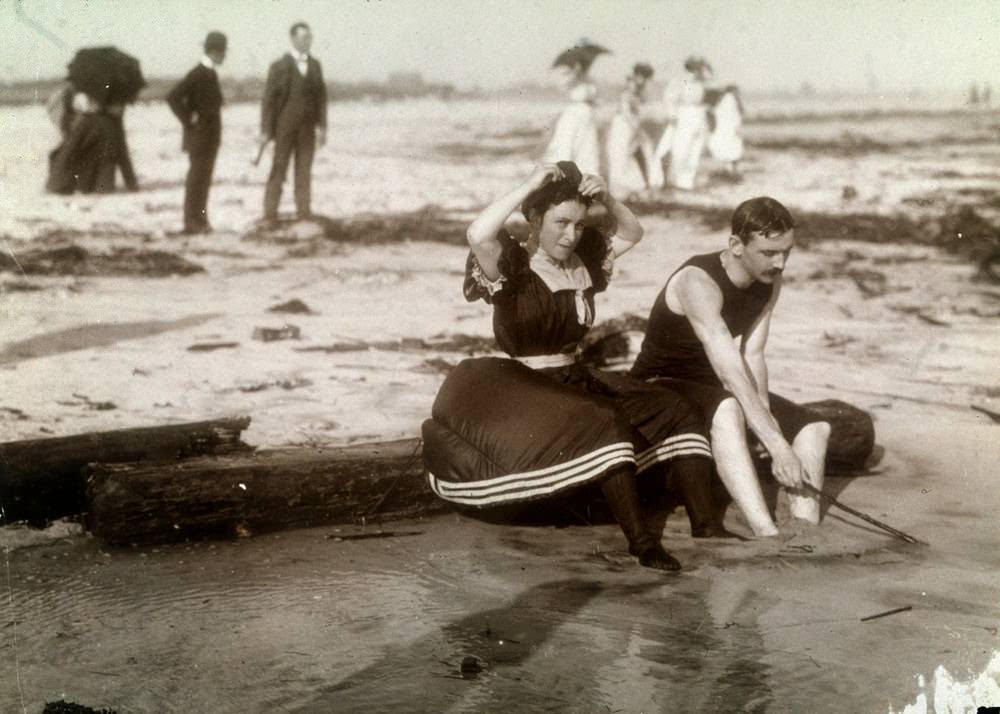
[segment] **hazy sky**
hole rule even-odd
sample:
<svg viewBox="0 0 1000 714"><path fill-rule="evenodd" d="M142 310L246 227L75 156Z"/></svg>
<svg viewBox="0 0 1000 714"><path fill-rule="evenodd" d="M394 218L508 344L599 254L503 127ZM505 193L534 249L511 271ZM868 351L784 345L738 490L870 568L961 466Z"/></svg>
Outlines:
<svg viewBox="0 0 1000 714"><path fill-rule="evenodd" d="M973 80L1000 86L1000 0L486 0L335 0L294 2L283 0L0 0L0 72L8 79L62 76L73 50L85 45L114 44L139 57L148 76L179 76L196 62L205 31L219 29L230 35L230 53L223 73L235 77L264 74L267 64L287 49L287 27L298 18L311 23L315 36L314 53L323 63L327 78L351 81L381 78L394 71L421 71L426 78L461 85L501 86L529 80L548 82L554 79L548 68L555 54L583 36L611 48L615 54L599 59L592 72L598 80L617 80L635 60L650 61L662 76L674 70L688 53L701 53L714 64L718 78L752 89L796 88L806 81L819 88L905 90L967 87Z"/></svg>

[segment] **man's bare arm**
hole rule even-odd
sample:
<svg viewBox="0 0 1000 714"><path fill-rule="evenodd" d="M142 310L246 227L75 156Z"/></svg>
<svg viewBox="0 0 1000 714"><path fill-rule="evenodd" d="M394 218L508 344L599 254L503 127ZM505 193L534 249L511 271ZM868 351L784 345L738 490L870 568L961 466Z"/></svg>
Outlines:
<svg viewBox="0 0 1000 714"><path fill-rule="evenodd" d="M779 426L760 396L754 380L721 315L722 295L717 285L699 268L687 268L676 276L677 284L676 296L696 335L702 343L713 369L725 388L732 393L742 408L748 424L771 455L775 477L786 487L799 487L803 477L801 464L782 434Z"/></svg>
<svg viewBox="0 0 1000 714"><path fill-rule="evenodd" d="M764 352L769 333L770 320L780 292L780 282L776 282L770 299L760 315L743 339L741 347L745 363L755 384L756 390L765 406L769 409L769 387L767 367Z"/></svg>

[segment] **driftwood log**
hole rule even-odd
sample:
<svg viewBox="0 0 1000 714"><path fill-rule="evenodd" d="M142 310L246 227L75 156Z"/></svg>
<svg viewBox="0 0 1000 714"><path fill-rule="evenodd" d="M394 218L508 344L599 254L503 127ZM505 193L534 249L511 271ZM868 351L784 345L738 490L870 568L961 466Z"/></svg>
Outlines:
<svg viewBox="0 0 1000 714"><path fill-rule="evenodd" d="M2 523L24 520L37 523L81 512L85 508L83 469L88 463L98 462L107 463L178 459L207 454L220 454L249 449L240 439L240 434L250 424L250 418L244 416L226 419L89 433L69 436L0 443L0 505L3 509Z"/></svg>
<svg viewBox="0 0 1000 714"><path fill-rule="evenodd" d="M108 543L144 543L211 536L232 536L287 528L413 517L448 509L430 489L424 476L420 439L409 439L332 448L288 449L192 459L176 462L93 465L87 469L88 529Z"/></svg>
<svg viewBox="0 0 1000 714"><path fill-rule="evenodd" d="M873 419L869 413L841 400L831 399L802 404L822 417L832 426L827 452L827 468L831 471L849 472L863 470L875 447L875 433Z"/></svg>

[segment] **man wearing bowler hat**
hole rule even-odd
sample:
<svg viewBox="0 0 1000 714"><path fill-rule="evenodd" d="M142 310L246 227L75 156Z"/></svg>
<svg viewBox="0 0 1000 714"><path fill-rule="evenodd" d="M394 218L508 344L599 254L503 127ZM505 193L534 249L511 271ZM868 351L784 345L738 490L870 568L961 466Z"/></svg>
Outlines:
<svg viewBox="0 0 1000 714"><path fill-rule="evenodd" d="M215 163L221 140L221 109L223 98L216 68L226 59L227 39L223 33L208 32L204 44L204 57L169 93L167 99L170 107L183 125L183 138L182 149L188 153L190 164L185 186L184 217L184 233L189 234L212 232L207 215L207 201Z"/></svg>
<svg viewBox="0 0 1000 714"><path fill-rule="evenodd" d="M312 42L311 30L305 22L296 22L290 29L291 50L270 66L262 106L261 133L259 140L261 148L270 140L275 142L273 162L267 183L264 201L264 220L269 223L277 220L282 187L291 157L295 157L294 188L296 210L299 218L311 217L311 170L316 144L323 146L326 138L327 94L320 64L309 52Z"/></svg>

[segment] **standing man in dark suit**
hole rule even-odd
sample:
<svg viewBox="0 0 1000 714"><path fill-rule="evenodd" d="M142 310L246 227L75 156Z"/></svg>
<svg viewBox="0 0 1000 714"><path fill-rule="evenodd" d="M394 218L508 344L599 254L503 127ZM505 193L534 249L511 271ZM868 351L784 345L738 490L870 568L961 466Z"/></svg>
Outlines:
<svg viewBox="0 0 1000 714"><path fill-rule="evenodd" d="M326 138L327 114L327 94L320 63L309 54L312 41L311 30L305 22L297 22L290 29L292 50L270 66L262 106L261 134L259 141L262 149L268 141L275 141L273 162L267 184L264 201L264 218L267 223L277 221L282 188L291 156L295 156L294 193L298 218L308 218L311 214L311 170L316 144L324 146Z"/></svg>
<svg viewBox="0 0 1000 714"><path fill-rule="evenodd" d="M208 233L212 230L207 218L207 201L215 163L221 140L221 108L223 99L216 69L224 61L227 48L227 36L218 32L210 32L205 38L203 59L169 93L167 99L170 107L183 125L183 138L182 149L188 153L190 164L185 186L184 219L184 234Z"/></svg>

